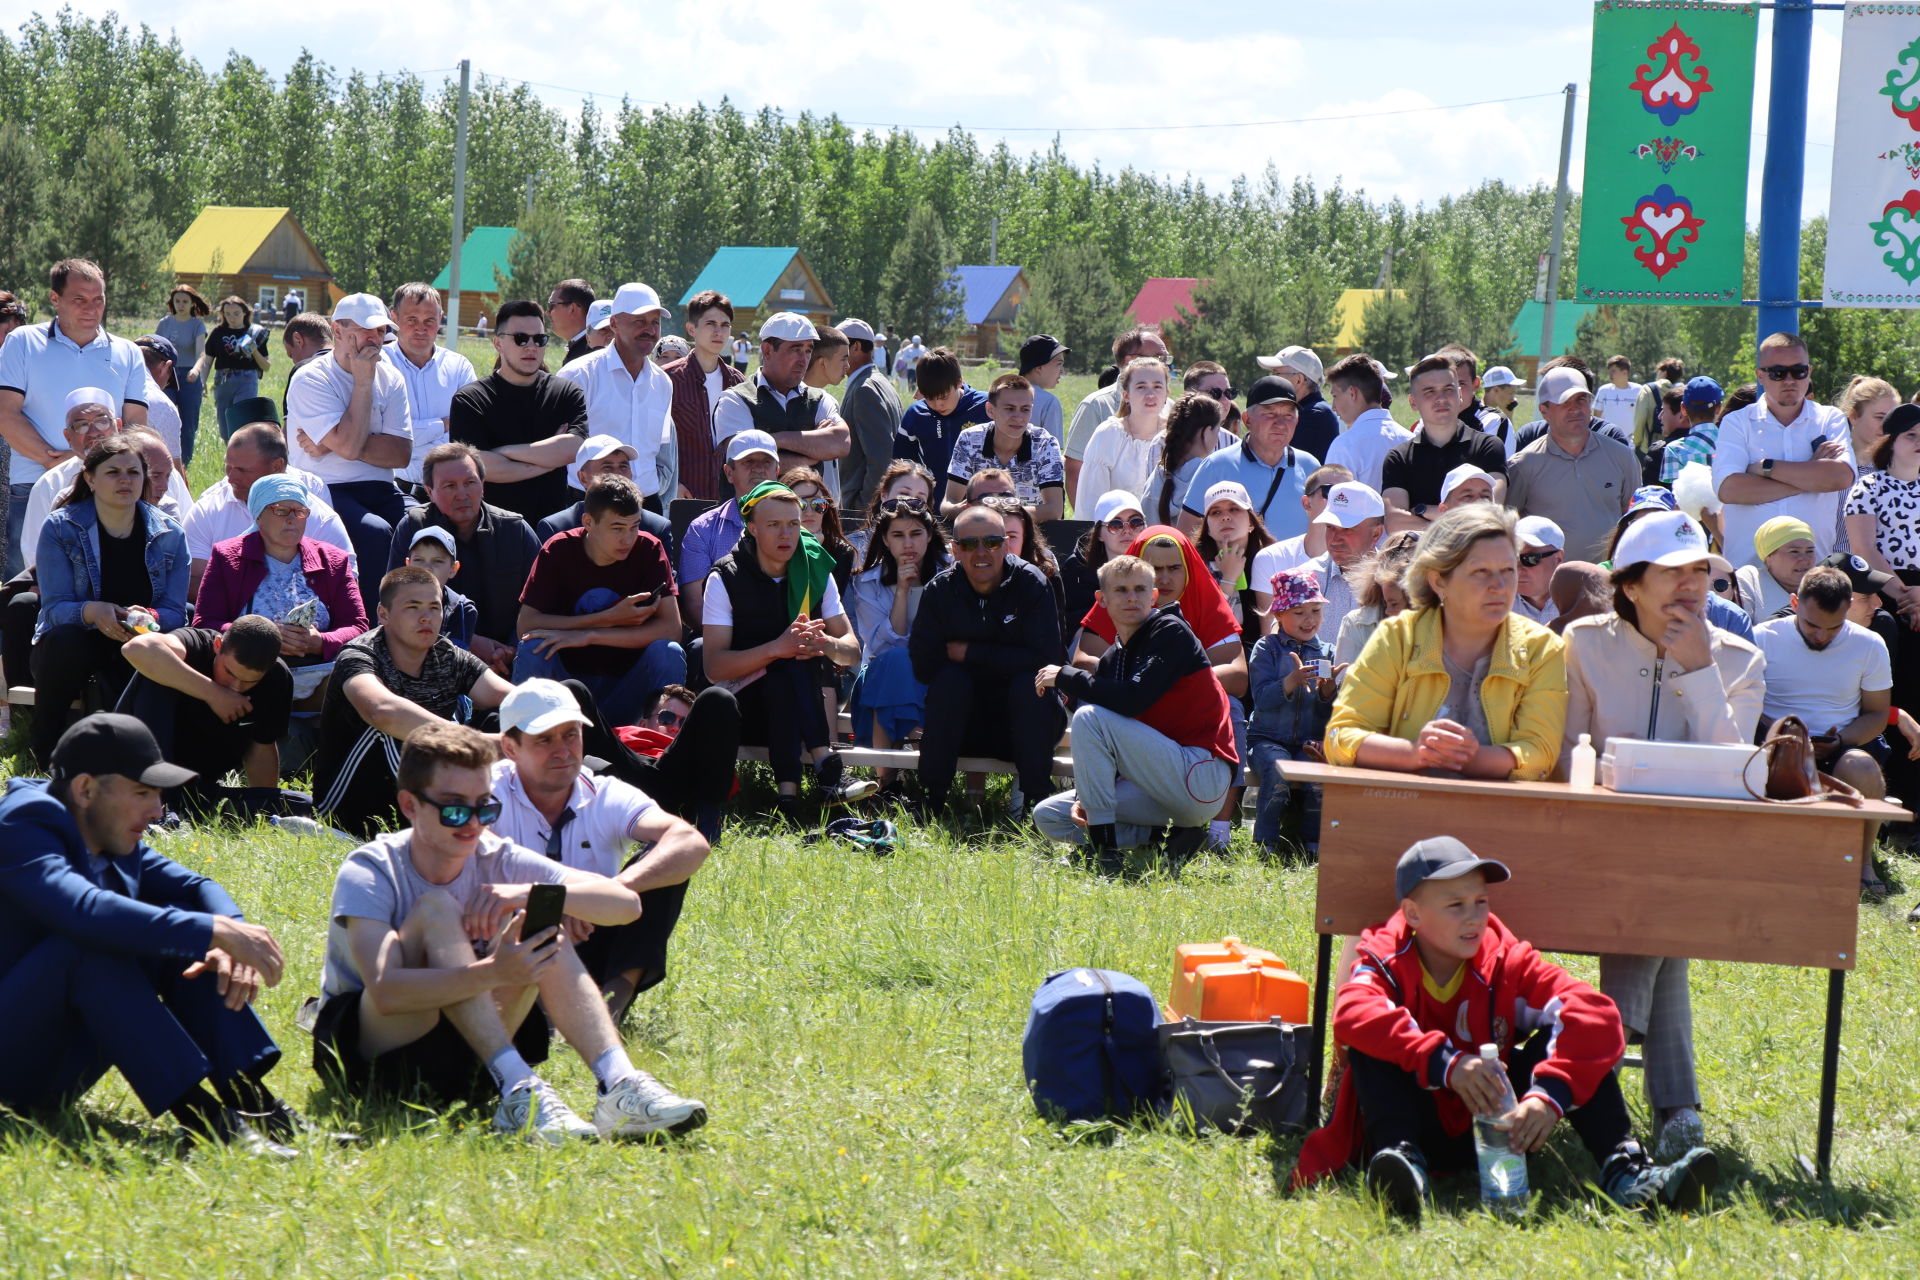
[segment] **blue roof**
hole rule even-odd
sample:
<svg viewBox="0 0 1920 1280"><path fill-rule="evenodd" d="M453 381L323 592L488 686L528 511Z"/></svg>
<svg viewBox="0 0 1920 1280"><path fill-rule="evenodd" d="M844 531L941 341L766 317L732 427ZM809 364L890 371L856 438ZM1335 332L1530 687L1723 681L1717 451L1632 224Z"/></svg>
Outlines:
<svg viewBox="0 0 1920 1280"><path fill-rule="evenodd" d="M964 296L965 324L974 325L982 324L998 305L1021 271L1020 266L960 266L955 269L954 275Z"/></svg>
<svg viewBox="0 0 1920 1280"><path fill-rule="evenodd" d="M683 307L698 293L711 289L726 295L738 308L759 308L773 290L776 283L798 253L797 247L720 247L678 301Z"/></svg>

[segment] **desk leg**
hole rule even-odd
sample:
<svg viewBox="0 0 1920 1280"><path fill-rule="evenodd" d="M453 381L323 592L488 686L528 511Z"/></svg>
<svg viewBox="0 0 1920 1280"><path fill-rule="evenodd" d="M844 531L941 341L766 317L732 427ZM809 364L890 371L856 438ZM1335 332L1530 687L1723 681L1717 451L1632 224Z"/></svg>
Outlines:
<svg viewBox="0 0 1920 1280"><path fill-rule="evenodd" d="M1845 989L1846 970L1835 969L1830 971L1819 1105L1819 1121L1816 1156L1817 1176L1821 1182L1831 1182L1830 1165L1832 1152L1838 1061Z"/></svg>
<svg viewBox="0 0 1920 1280"><path fill-rule="evenodd" d="M1328 994L1332 964L1332 935L1322 933L1317 935L1316 967L1312 1025L1313 1038L1309 1079L1310 1111L1317 1126L1321 1119L1321 1104L1328 1011Z"/></svg>

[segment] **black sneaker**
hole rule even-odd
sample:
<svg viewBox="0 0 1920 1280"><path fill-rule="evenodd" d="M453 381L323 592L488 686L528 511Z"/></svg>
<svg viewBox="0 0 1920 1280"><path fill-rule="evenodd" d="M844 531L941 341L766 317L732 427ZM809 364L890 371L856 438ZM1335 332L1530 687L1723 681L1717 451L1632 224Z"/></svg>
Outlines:
<svg viewBox="0 0 1920 1280"><path fill-rule="evenodd" d="M204 1123L195 1123L182 1119L182 1128L197 1141L216 1143L248 1156L277 1161L291 1161L299 1158L301 1152L256 1128L242 1112L222 1107L207 1113Z"/></svg>
<svg viewBox="0 0 1920 1280"><path fill-rule="evenodd" d="M1719 1178L1718 1156L1708 1147L1695 1147L1670 1165L1654 1165L1636 1143L1629 1143L1614 1151L1601 1170L1600 1190L1606 1198L1622 1208L1641 1210L1660 1209L1679 1212L1698 1212L1704 1207Z"/></svg>
<svg viewBox="0 0 1920 1280"><path fill-rule="evenodd" d="M1164 856L1169 867L1176 870L1188 863L1206 847L1210 833L1210 826L1204 824L1196 827L1175 826L1170 828L1164 844Z"/></svg>
<svg viewBox="0 0 1920 1280"><path fill-rule="evenodd" d="M867 799L879 790L879 784L871 779L846 779L843 759L838 752L830 752L815 764L816 795L821 804L847 804Z"/></svg>
<svg viewBox="0 0 1920 1280"><path fill-rule="evenodd" d="M1410 1223L1418 1224L1430 1194L1427 1171L1423 1153L1412 1143L1400 1143L1380 1150L1369 1161L1366 1173L1367 1187L1394 1215Z"/></svg>

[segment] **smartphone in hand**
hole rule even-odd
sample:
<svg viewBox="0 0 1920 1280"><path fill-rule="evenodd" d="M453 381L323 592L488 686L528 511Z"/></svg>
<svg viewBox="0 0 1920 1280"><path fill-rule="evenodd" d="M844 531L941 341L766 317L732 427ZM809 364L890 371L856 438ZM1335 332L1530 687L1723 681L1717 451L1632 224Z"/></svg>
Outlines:
<svg viewBox="0 0 1920 1280"><path fill-rule="evenodd" d="M527 904L521 925L520 936L523 940L533 937L545 930L559 926L563 917L566 898L566 887L562 884L537 884L530 886Z"/></svg>

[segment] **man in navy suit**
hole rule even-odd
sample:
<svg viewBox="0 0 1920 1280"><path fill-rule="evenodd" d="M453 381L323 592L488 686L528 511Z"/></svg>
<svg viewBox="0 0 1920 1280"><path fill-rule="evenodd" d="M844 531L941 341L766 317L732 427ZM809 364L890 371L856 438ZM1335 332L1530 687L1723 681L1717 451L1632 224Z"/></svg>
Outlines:
<svg viewBox="0 0 1920 1280"><path fill-rule="evenodd" d="M131 716L95 713L66 730L52 754L51 781L14 779L0 800L0 1021L11 1050L0 1057L0 1104L20 1112L45 1112L74 1104L108 1069L117 1069L151 1114L170 1113L192 1134L257 1155L290 1158L297 1153L288 1145L308 1124L262 1083L281 1053L250 1006L261 985L276 985L283 971L282 951L266 927L246 922L226 891L145 845L144 832L163 813L161 791L194 780L195 773L165 762L150 730Z"/></svg>

